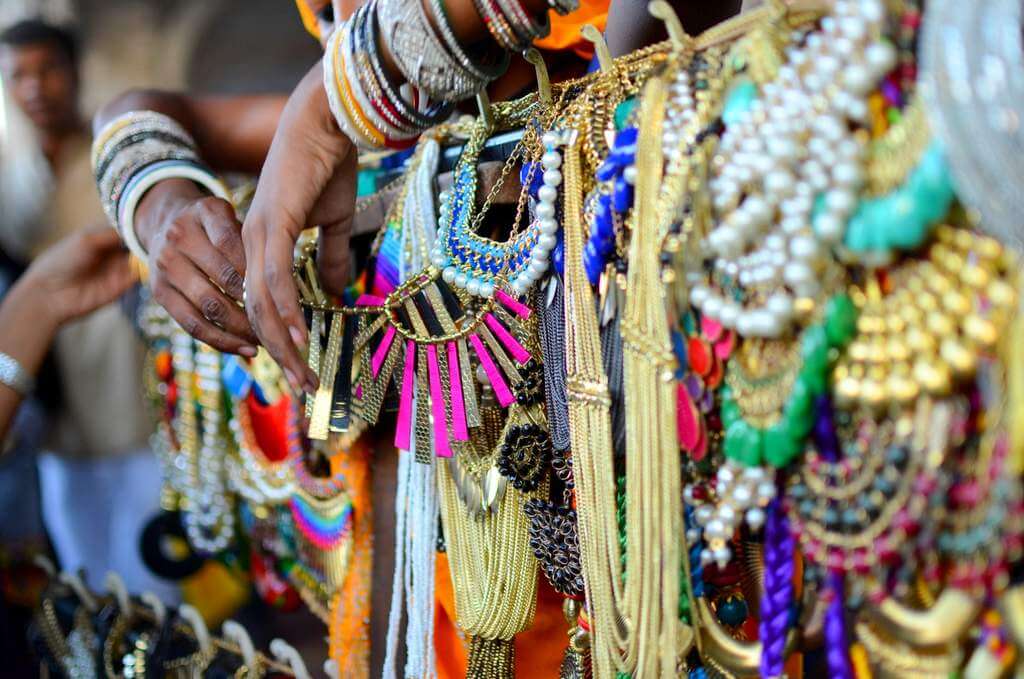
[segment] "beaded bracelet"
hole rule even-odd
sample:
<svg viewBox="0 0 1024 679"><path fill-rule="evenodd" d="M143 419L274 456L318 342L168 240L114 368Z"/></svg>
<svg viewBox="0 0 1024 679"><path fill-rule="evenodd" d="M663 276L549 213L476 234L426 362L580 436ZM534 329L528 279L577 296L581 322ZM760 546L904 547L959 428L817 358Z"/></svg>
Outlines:
<svg viewBox="0 0 1024 679"><path fill-rule="evenodd" d="M195 144L188 132L169 116L150 111L132 111L117 117L102 129L95 139L92 150L92 163L102 204L112 226L118 231L129 250L143 261L148 256L134 231L134 213L143 195L158 182L170 178L190 179L219 197L229 199L229 191L200 161Z"/></svg>
<svg viewBox="0 0 1024 679"><path fill-rule="evenodd" d="M444 0L429 0L434 22L438 29L444 42L453 56L473 75L483 81L488 82L500 77L506 70L510 61L509 53L503 52L497 63L489 64L485 63L476 63L463 49L456 37L444 4Z"/></svg>
<svg viewBox="0 0 1024 679"><path fill-rule="evenodd" d="M346 25L338 28L329 40L324 53L323 75L330 108L342 132L362 149L402 149L412 145L422 131L440 122L452 110L448 104L432 102L414 89L411 103L398 92L384 70L376 37L376 2L360 8Z"/></svg>
<svg viewBox="0 0 1024 679"><path fill-rule="evenodd" d="M377 0L375 4L378 18L384 35L388 37L390 50L400 71L407 81L434 98L447 101L457 101L474 95L486 84L486 80L476 77L452 56L434 30L422 2L409 2L405 0Z"/></svg>
<svg viewBox="0 0 1024 679"><path fill-rule="evenodd" d="M231 197L228 189L210 170L200 164L185 160L164 160L146 165L132 176L121 196L117 212L121 235L127 248L139 259L145 261L148 256L138 239L134 224L135 211L144 194L159 182L168 179L188 179L203 187L216 197L230 201Z"/></svg>

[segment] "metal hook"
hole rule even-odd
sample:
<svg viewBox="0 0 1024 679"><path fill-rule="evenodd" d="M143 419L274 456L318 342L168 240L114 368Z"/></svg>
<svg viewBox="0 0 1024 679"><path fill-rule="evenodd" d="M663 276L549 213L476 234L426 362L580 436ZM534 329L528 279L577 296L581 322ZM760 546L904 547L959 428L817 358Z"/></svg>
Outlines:
<svg viewBox="0 0 1024 679"><path fill-rule="evenodd" d="M118 604L121 613L130 617L132 608L131 601L124 581L120 575L113 571L108 571L105 577L105 584L107 588L113 595Z"/></svg>
<svg viewBox="0 0 1024 679"><path fill-rule="evenodd" d="M480 118L484 123L489 131L493 130L495 125L490 101L485 88L481 89L476 96L476 100L479 111Z"/></svg>
<svg viewBox="0 0 1024 679"><path fill-rule="evenodd" d="M279 637L271 641L270 646L271 652L279 659L289 665L296 679L312 679L298 651L292 646Z"/></svg>
<svg viewBox="0 0 1024 679"><path fill-rule="evenodd" d="M615 70L614 60L609 49L602 33L593 24L586 24L580 28L581 35L588 41L594 45L595 51L601 71L605 73L609 73Z"/></svg>
<svg viewBox="0 0 1024 679"><path fill-rule="evenodd" d="M195 634L198 645L200 649L203 653L212 653L213 647L209 632L206 624L198 610L193 606L189 604L182 604L178 610L180 617L189 624Z"/></svg>
<svg viewBox="0 0 1024 679"><path fill-rule="evenodd" d="M222 626L223 632L225 637L235 642L239 647L244 662L249 672L249 676L257 676L259 671L257 655L251 637L243 625L233 620L226 620Z"/></svg>
<svg viewBox="0 0 1024 679"><path fill-rule="evenodd" d="M59 581L70 587L75 593L84 607L91 612L97 611L99 606L96 600L85 584L81 577L77 574L64 571L59 574Z"/></svg>
<svg viewBox="0 0 1024 679"><path fill-rule="evenodd" d="M552 103L553 99L549 74L544 60L539 51L532 47L524 51L523 55L524 59L534 65L538 84L539 97L542 104L549 105Z"/></svg>
<svg viewBox="0 0 1024 679"><path fill-rule="evenodd" d="M57 579L57 572L54 562L47 556L42 554L38 554L33 557L33 563L38 567L45 572L48 578L53 579Z"/></svg>
<svg viewBox="0 0 1024 679"><path fill-rule="evenodd" d="M676 13L669 3L664 0L652 0L647 7L650 14L664 22L670 40L675 48L680 49L684 48L689 39L689 37L683 27Z"/></svg>
<svg viewBox="0 0 1024 679"><path fill-rule="evenodd" d="M145 591L140 596L140 600L151 608L155 617L157 626L162 626L166 618L167 612L166 606L160 598L154 593L150 591Z"/></svg>

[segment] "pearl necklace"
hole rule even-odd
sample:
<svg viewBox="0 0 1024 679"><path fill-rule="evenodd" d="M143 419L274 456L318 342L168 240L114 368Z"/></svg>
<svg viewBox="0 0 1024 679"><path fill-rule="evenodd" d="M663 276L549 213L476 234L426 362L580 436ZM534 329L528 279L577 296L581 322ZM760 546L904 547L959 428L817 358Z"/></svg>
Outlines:
<svg viewBox="0 0 1024 679"><path fill-rule="evenodd" d="M431 263L442 271L444 282L463 289L472 296L490 298L503 281L507 281L509 291L520 297L526 294L545 273L550 265L550 255L557 243L558 224L556 207L562 178L560 169L562 156L558 149L565 143L564 135L547 131L541 139L545 150L540 161L543 172L534 210L536 219L526 231L501 245L472 233L477 218L472 206L477 186L475 162L478 155L465 150L455 171L455 180L451 189L440 192L439 235L431 253Z"/></svg>
<svg viewBox="0 0 1024 679"><path fill-rule="evenodd" d="M223 459L226 448L223 429L223 415L220 409L220 393L219 354L209 349L199 349L197 366L193 356L195 349L192 339L179 329L172 337L172 346L178 391L178 411L174 425L182 448L195 447L198 427L196 405L201 409L202 431L198 451L190 461L189 479L184 489L187 510L183 514L185 530L190 544L199 552L214 554L228 548L234 537L231 496L226 492ZM197 390L199 395L197 400L193 395Z"/></svg>
<svg viewBox="0 0 1024 679"><path fill-rule="evenodd" d="M693 303L706 315L745 336L775 338L787 333L794 316L795 298L815 298L819 292L818 273L829 257L829 247L841 241L847 220L855 209L863 180L863 144L856 139L850 125L862 124L868 117L866 98L878 80L895 66L895 50L879 38L886 12L880 0L836 0L833 15L822 20L820 31L809 35L803 45L791 48L775 80L762 86L762 98L737 114L721 139L719 171L710 185L717 224L702 245L714 259L714 276L744 292L745 305L726 292L715 290L702 274L691 275Z"/></svg>

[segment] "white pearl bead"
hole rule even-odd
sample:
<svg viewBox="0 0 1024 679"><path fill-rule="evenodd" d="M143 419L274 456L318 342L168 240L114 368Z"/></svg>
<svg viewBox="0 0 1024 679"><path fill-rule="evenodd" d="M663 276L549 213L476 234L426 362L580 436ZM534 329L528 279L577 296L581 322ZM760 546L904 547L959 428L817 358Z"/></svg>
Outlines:
<svg viewBox="0 0 1024 679"><path fill-rule="evenodd" d="M752 493L749 487L746 484L742 484L735 487L732 494L732 499L738 504L743 507L749 506L752 499Z"/></svg>
<svg viewBox="0 0 1024 679"><path fill-rule="evenodd" d="M771 207L763 199L758 196L750 196L743 202L743 208L750 217L756 226L762 226L768 223L771 218Z"/></svg>
<svg viewBox="0 0 1024 679"><path fill-rule="evenodd" d="M718 510L718 518L728 526L735 526L736 512L734 508L727 504L722 504Z"/></svg>
<svg viewBox="0 0 1024 679"><path fill-rule="evenodd" d="M828 243L837 243L843 236L845 229L845 222L833 214L825 213L818 216L814 223L814 229L819 238Z"/></svg>
<svg viewBox="0 0 1024 679"><path fill-rule="evenodd" d="M879 24L885 17L885 11L882 3L877 0L863 0L858 8L861 16L868 22L872 24Z"/></svg>
<svg viewBox="0 0 1024 679"><path fill-rule="evenodd" d="M856 198L851 191L844 189L835 189L826 193L826 205L829 210L841 216L849 215L856 206Z"/></svg>
<svg viewBox="0 0 1024 679"><path fill-rule="evenodd" d="M545 233L540 235L538 239L538 245L546 250L550 250L554 248L557 243L557 239L554 235Z"/></svg>
<svg viewBox="0 0 1024 679"><path fill-rule="evenodd" d="M454 280L454 284L458 287L465 288L468 282L468 275L463 272L458 272L455 276Z"/></svg>
<svg viewBox="0 0 1024 679"><path fill-rule="evenodd" d="M539 279L541 275L545 272L548 266L548 261L540 261L531 259L526 271L528 273L532 273L535 279Z"/></svg>
<svg viewBox="0 0 1024 679"><path fill-rule="evenodd" d="M874 84L874 80L870 72L864 65L855 63L846 67L843 74L843 84L852 93L859 96L864 96L870 91Z"/></svg>
<svg viewBox="0 0 1024 679"><path fill-rule="evenodd" d="M713 509L710 505L700 505L695 511L695 518L698 525L705 526L712 519Z"/></svg>
<svg viewBox="0 0 1024 679"><path fill-rule="evenodd" d="M760 500L769 501L775 497L776 493L776 488L773 482L766 480L757 484L757 494Z"/></svg>
<svg viewBox="0 0 1024 679"><path fill-rule="evenodd" d="M724 569L728 564L732 557L732 553L730 547L724 546L714 550L713 557L715 563L719 569Z"/></svg>
<svg viewBox="0 0 1024 679"><path fill-rule="evenodd" d="M797 235L790 242L790 254L795 258L806 261L812 260L819 255L819 247L816 239L807 235Z"/></svg>
<svg viewBox="0 0 1024 679"><path fill-rule="evenodd" d="M754 228L754 221L749 214L742 207L730 214L729 222L732 227L740 234L744 236L749 237Z"/></svg>
<svg viewBox="0 0 1024 679"><path fill-rule="evenodd" d="M536 248L531 254L530 262L537 262L541 264L546 268L549 262L549 251L541 248Z"/></svg>
<svg viewBox="0 0 1024 679"><path fill-rule="evenodd" d="M699 308L703 308L704 304L710 295L708 288L702 285L695 285L690 291L690 299L693 305Z"/></svg>
<svg viewBox="0 0 1024 679"><path fill-rule="evenodd" d="M780 226L783 232L787 234L793 234L798 233L804 230L807 224L807 220L803 217L796 216L784 218L780 223Z"/></svg>
<svg viewBox="0 0 1024 679"><path fill-rule="evenodd" d="M781 319L788 319L792 318L794 308L793 301L787 294L779 292L772 295L766 302L766 309L771 313Z"/></svg>
<svg viewBox="0 0 1024 679"><path fill-rule="evenodd" d="M487 282L485 281L480 284L479 291L479 295L485 298L489 298L494 295L495 289L493 283Z"/></svg>
<svg viewBox="0 0 1024 679"><path fill-rule="evenodd" d="M623 178L627 184L634 185L636 181L638 172L635 165L629 165L623 172Z"/></svg>
<svg viewBox="0 0 1024 679"><path fill-rule="evenodd" d="M708 522L705 531L710 538L726 539L728 536L726 527L723 521L718 518L714 518Z"/></svg>
<svg viewBox="0 0 1024 679"><path fill-rule="evenodd" d="M721 308L718 319L723 326L729 329L734 329L740 312L740 308L736 303L730 302L726 302Z"/></svg>
<svg viewBox="0 0 1024 679"><path fill-rule="evenodd" d="M547 151L542 156L541 161L542 165L546 170L557 169L562 165L562 155L556 151Z"/></svg>
<svg viewBox="0 0 1024 679"><path fill-rule="evenodd" d="M748 510L746 514L746 521L749 527L754 530L758 530L764 525L766 517L764 510L758 507L755 507Z"/></svg>
<svg viewBox="0 0 1024 679"><path fill-rule="evenodd" d="M536 204L535 212L538 218L543 219L550 219L554 217L555 213L555 206L550 202L543 201Z"/></svg>
<svg viewBox="0 0 1024 679"><path fill-rule="evenodd" d="M859 164L852 162L844 162L838 164L834 167L832 172L833 178L838 185L845 188L854 190L859 189L863 182L864 177L863 172Z"/></svg>
<svg viewBox="0 0 1024 679"><path fill-rule="evenodd" d="M541 202L552 204L557 200L558 192L554 187L545 185L538 190L538 196Z"/></svg>
<svg viewBox="0 0 1024 679"><path fill-rule="evenodd" d="M774 251L780 251L785 249L786 243L784 238L779 233L772 233L765 237L764 244L766 249Z"/></svg>
<svg viewBox="0 0 1024 679"><path fill-rule="evenodd" d="M743 311L737 316L736 327L736 331L743 336L753 336L755 320L751 313L747 311Z"/></svg>
<svg viewBox="0 0 1024 679"><path fill-rule="evenodd" d="M546 147L551 147L558 146L561 140L559 135L552 131L548 131L543 134L542 139L542 144Z"/></svg>
<svg viewBox="0 0 1024 679"><path fill-rule="evenodd" d="M466 289L469 294L473 296L478 296L480 293L480 281L476 279L472 279L467 282Z"/></svg>
<svg viewBox="0 0 1024 679"><path fill-rule="evenodd" d="M795 286L805 283L813 278L814 274L812 269L804 262L795 261L787 264L783 273L784 279L787 284Z"/></svg>
<svg viewBox="0 0 1024 679"><path fill-rule="evenodd" d="M549 217L539 219L539 229L542 234L553 234L557 233L558 227L557 221Z"/></svg>
<svg viewBox="0 0 1024 679"><path fill-rule="evenodd" d="M562 173L558 170L550 169L543 172L543 182L546 186L555 187L559 186L562 181Z"/></svg>
<svg viewBox="0 0 1024 679"><path fill-rule="evenodd" d="M862 40L866 36L867 28L866 22L862 18L855 16L845 18L840 21L840 30L850 39L856 41Z"/></svg>
<svg viewBox="0 0 1024 679"><path fill-rule="evenodd" d="M454 282L456 275L456 269L453 267L446 267L442 273L442 278L446 283L451 284Z"/></svg>
<svg viewBox="0 0 1024 679"><path fill-rule="evenodd" d="M765 189L768 194L776 196L781 199L791 194L793 190L795 181L793 175L783 169L779 169L768 173L765 179Z"/></svg>
<svg viewBox="0 0 1024 679"><path fill-rule="evenodd" d="M716 319L721 315L722 308L726 302L723 298L718 295L710 292L707 298L703 303L702 310L706 315Z"/></svg>

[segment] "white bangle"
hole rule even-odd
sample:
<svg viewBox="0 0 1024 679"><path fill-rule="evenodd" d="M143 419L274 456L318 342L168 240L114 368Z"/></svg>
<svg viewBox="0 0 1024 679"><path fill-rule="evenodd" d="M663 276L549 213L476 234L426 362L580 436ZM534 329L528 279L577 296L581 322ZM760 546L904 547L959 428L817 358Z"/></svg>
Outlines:
<svg viewBox="0 0 1024 679"><path fill-rule="evenodd" d="M130 252L144 262L148 260L148 255L138 239L134 223L135 212L144 194L157 183L166 179L188 179L198 184L217 197L230 201L230 193L225 185L209 171L191 162L169 160L155 163L137 174L126 189L122 197L118 212L122 237Z"/></svg>
<svg viewBox="0 0 1024 679"><path fill-rule="evenodd" d="M35 378L27 372L21 364L14 358L4 353L0 352L0 384L4 384L23 397L27 397L35 388Z"/></svg>

